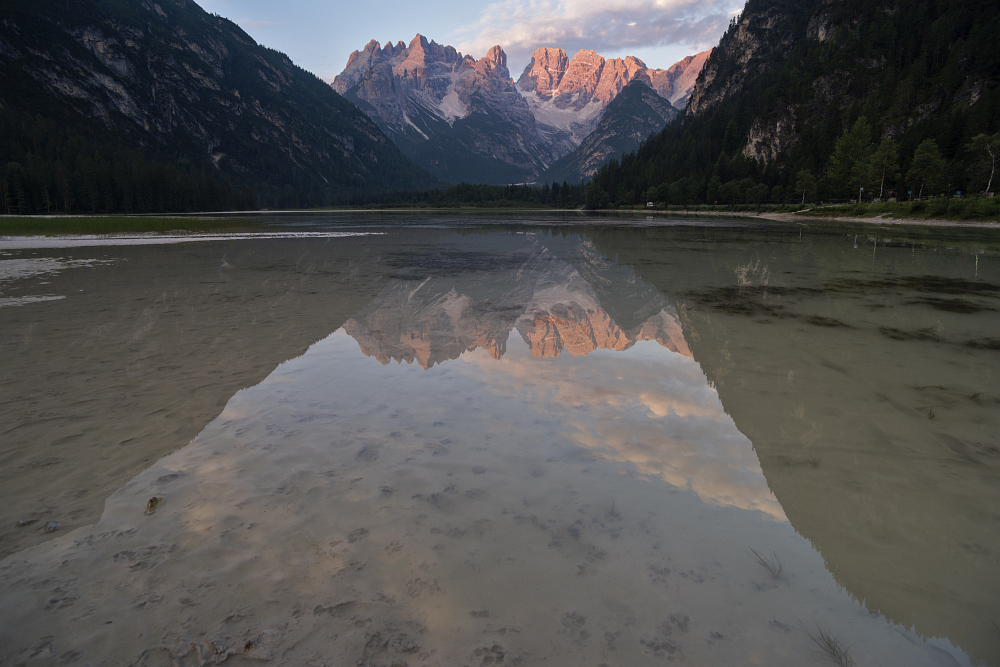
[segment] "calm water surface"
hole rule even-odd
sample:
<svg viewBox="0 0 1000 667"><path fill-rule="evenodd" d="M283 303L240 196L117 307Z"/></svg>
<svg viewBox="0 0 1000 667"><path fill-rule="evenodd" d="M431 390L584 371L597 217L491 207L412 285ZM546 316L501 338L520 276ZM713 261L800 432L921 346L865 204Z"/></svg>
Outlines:
<svg viewBox="0 0 1000 667"><path fill-rule="evenodd" d="M303 665L792 665L833 660L860 665L1000 665L1000 239L988 232L797 228L706 222L662 226L606 220L340 217L336 230L370 235L214 240L165 245L0 249L0 665L199 665L250 662ZM304 218L296 229L321 229L323 221Z"/></svg>

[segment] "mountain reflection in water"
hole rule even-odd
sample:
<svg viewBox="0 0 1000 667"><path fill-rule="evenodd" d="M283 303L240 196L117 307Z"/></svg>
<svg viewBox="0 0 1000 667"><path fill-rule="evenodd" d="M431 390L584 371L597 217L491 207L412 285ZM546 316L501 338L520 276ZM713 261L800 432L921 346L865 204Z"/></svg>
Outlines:
<svg viewBox="0 0 1000 667"><path fill-rule="evenodd" d="M624 351L640 341L653 340L670 350L691 356L673 306L658 291L646 289L648 300L640 310L657 310L639 325L624 331L602 306L598 294L573 264L555 256L541 239L529 238L521 247L508 253L488 271L481 269L457 275L394 277L373 302L343 326L358 342L362 351L384 365L392 360L418 363L423 369L456 358L465 352L483 348L495 359L503 357L510 333L515 327L535 358L557 357L563 350L574 356L584 356L597 349ZM592 272L618 268L583 243L577 247L578 261L586 262ZM634 274L625 276L624 286L643 285Z"/></svg>
<svg viewBox="0 0 1000 667"><path fill-rule="evenodd" d="M227 405L195 438L130 480L122 477L98 522L13 554L0 564L2 635L11 664L44 664L46 660L197 664L206 657L323 664L658 664L666 659L701 664L795 664L813 658L820 629L836 636L860 664L1000 664L1000 479L998 358L993 349L1000 280L994 249L968 267L962 243L878 249L876 257L837 234L790 235L749 229L595 229L467 234L414 230L323 245L242 242L206 253L129 249L126 262L65 271L113 272L135 265L164 292L187 271L225 276L226 294L242 294L242 309L267 295L266 328L232 329L231 298L192 290L191 303L214 303L215 315L185 320L189 335L211 337L216 326L253 353L226 362L249 388L233 393L233 378L213 385L199 374L214 354L191 346L156 372L180 399L187 381ZM90 298L64 290L68 298L16 307L37 309L33 326L97 332L106 309L72 308ZM69 408L44 400L45 379L2 378L15 408L22 394L51 416ZM158 413L165 395L136 392L123 419ZM93 377L109 364L66 355L58 372ZM144 354L175 341L176 328L147 326ZM43 426L27 421L6 427L15 444L23 431L45 438ZM141 284L114 287L117 301L140 300ZM24 466L21 483L45 479L45 467ZM153 516L141 512L152 494L165 498Z"/></svg>

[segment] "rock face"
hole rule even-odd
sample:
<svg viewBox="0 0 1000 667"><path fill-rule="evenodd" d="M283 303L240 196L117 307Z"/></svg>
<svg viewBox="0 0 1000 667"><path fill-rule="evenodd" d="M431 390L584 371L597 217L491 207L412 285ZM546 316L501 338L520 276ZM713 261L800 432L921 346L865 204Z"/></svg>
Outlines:
<svg viewBox="0 0 1000 667"><path fill-rule="evenodd" d="M386 183L416 187L433 185L434 179L404 158L373 122L311 74L295 66L285 55L258 45L236 25L185 0L170 0L109 3L86 0L70 3L44 0L5 6L0 35L0 107L15 114L39 114L85 136L197 168L258 188L262 192L293 186L300 191L325 188L331 191L374 188Z"/></svg>
<svg viewBox="0 0 1000 667"><path fill-rule="evenodd" d="M652 70L648 72L652 87L661 97L666 98L676 109L685 109L696 83L699 74L714 50L710 50L686 57L665 70L661 69Z"/></svg>
<svg viewBox="0 0 1000 667"><path fill-rule="evenodd" d="M442 46L418 34L408 45L371 42L360 52L351 53L346 69L333 81L333 87L368 113L403 151L446 180L508 183L527 180L572 147L563 137L546 136L540 131L526 102L518 93L507 69L506 55L498 45L479 60L463 55L450 46Z"/></svg>
<svg viewBox="0 0 1000 667"><path fill-rule="evenodd" d="M333 88L365 110L407 155L446 180L503 183L529 181L576 147L596 127L609 103L632 81L639 81L668 99L685 101L708 52L691 56L665 70L650 69L638 58L630 57L607 60L593 51L581 50L570 60L563 49L544 47L537 49L515 86L511 79L503 50L498 45L479 61L418 35L408 44L371 41L363 50L352 53L343 72L334 79Z"/></svg>
<svg viewBox="0 0 1000 667"><path fill-rule="evenodd" d="M662 129L669 122L679 115L678 110L639 79L634 79L607 106L597 126L574 151L561 158L539 177L539 181L575 182L593 175L599 167L615 157L636 150L643 140Z"/></svg>
<svg viewBox="0 0 1000 667"><path fill-rule="evenodd" d="M725 98L733 95L744 89L745 85L787 58L798 39L798 32L807 17L800 11L791 11L774 3L758 2L748 6L739 19L723 36L718 47L713 51L714 57L707 57L691 95L687 111L688 117L701 114L714 107Z"/></svg>
<svg viewBox="0 0 1000 667"><path fill-rule="evenodd" d="M579 50L570 62L564 50L544 47L536 50L518 81L518 88L528 101L537 121L544 126L569 133L578 144L596 128L607 105L632 81L641 81L676 106L685 104L700 70L712 51L707 51L684 59L665 70L648 68L643 61L633 57L619 58L607 60L591 50Z"/></svg>

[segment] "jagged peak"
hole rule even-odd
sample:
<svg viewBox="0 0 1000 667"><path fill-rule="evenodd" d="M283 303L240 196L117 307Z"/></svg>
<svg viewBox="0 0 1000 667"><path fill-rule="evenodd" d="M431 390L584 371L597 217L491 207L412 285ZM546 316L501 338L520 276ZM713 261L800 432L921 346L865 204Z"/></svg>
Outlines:
<svg viewBox="0 0 1000 667"><path fill-rule="evenodd" d="M487 53L485 57L488 61L500 67L506 67L507 57L501 46L495 44Z"/></svg>
<svg viewBox="0 0 1000 667"><path fill-rule="evenodd" d="M571 60L571 65L575 63L579 60L586 60L597 59L603 64L606 60L593 50L587 49L579 49Z"/></svg>

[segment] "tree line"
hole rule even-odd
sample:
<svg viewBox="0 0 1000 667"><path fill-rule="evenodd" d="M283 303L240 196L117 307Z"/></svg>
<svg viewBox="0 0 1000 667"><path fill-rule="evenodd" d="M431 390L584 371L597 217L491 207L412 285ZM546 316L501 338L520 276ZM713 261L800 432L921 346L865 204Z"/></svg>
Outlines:
<svg viewBox="0 0 1000 667"><path fill-rule="evenodd" d="M455 206L502 207L533 207L578 208L584 204L585 188L582 183L572 184L564 181L561 185L557 182L539 185L528 184L495 185L462 183L438 189L381 193L358 193L347 196L344 203L359 207L390 206L396 207L415 206L440 207Z"/></svg>
<svg viewBox="0 0 1000 667"><path fill-rule="evenodd" d="M42 116L20 115L8 110L0 110L0 214L87 213L91 214L228 210L246 210L259 208L258 195L252 187L234 185L230 180L186 160L155 159L139 149L124 146L99 136L89 137Z"/></svg>
<svg viewBox="0 0 1000 667"><path fill-rule="evenodd" d="M934 138L924 139L916 148L908 161L909 167L904 173L901 169L899 145L893 138L886 138L877 143L873 139L873 129L865 117L860 117L836 142L826 169L818 178L808 169L799 169L786 187L780 183L770 186L753 178L760 173L759 166L739 154L731 161L723 152L710 172L702 178L687 176L672 182L653 185L645 189L630 187L629 170L633 163L634 155L615 160L600 171L585 190L585 207L595 209L621 205L628 206L649 202L677 205L710 204L804 204L822 200L872 201L893 198L899 200L921 199L928 196L992 195L997 183L997 167L1000 156L1000 133L975 135L955 160L946 160ZM604 187L609 181L613 184L610 193Z"/></svg>

